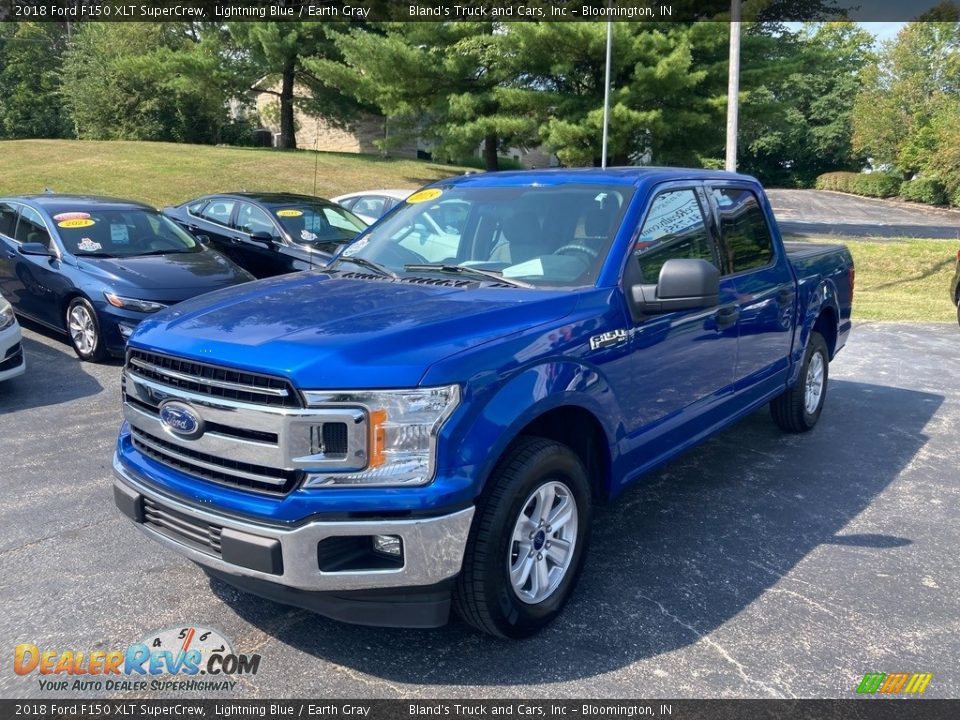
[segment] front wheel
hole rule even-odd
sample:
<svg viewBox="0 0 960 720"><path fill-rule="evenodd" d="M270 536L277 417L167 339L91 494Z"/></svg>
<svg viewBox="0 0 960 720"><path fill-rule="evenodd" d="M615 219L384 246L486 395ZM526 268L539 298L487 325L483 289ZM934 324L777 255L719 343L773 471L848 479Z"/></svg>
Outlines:
<svg viewBox="0 0 960 720"><path fill-rule="evenodd" d="M826 397L829 362L829 352L824 338L814 330L810 337L798 381L770 403L772 417L779 427L785 431L797 433L811 430L817 422L821 414Z"/></svg>
<svg viewBox="0 0 960 720"><path fill-rule="evenodd" d="M591 513L590 486L586 471L578 457L567 447L551 440L530 437L521 439L499 463L490 480L490 490L481 501L472 527L454 597L455 608L461 617L476 628L493 635L513 638L529 636L551 622L561 611L576 584L584 559Z"/></svg>
<svg viewBox="0 0 960 720"><path fill-rule="evenodd" d="M106 357L107 353L96 312L91 303L84 298L73 298L68 307L66 314L66 323L71 343L78 357L82 360L94 362L102 360Z"/></svg>

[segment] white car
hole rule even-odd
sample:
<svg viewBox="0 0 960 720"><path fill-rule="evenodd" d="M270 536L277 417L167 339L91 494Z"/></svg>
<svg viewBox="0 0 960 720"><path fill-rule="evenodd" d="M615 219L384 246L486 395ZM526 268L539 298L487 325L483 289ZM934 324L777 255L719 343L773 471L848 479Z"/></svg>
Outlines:
<svg viewBox="0 0 960 720"><path fill-rule="evenodd" d="M0 294L0 381L6 380L22 374L26 369L26 363L21 340L21 330L10 303Z"/></svg>
<svg viewBox="0 0 960 720"><path fill-rule="evenodd" d="M370 224L374 222L391 209L415 192L415 189L381 189L350 193L331 198L332 201L337 203Z"/></svg>

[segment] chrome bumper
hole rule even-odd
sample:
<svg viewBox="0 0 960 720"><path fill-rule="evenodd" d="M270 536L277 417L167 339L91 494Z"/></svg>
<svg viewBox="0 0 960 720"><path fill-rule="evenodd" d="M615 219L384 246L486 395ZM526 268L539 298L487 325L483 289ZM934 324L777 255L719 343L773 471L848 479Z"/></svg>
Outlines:
<svg viewBox="0 0 960 720"><path fill-rule="evenodd" d="M446 580L459 572L474 511L473 507L445 516L419 519L330 522L312 522L289 529L240 520L195 507L156 491L125 466L115 454L113 461L115 479L115 495L119 498L147 498L157 513L186 538L204 526L220 529L214 549L206 551L197 548L198 543L178 541L176 532L162 532L159 525L141 520L134 522L147 536L200 564L227 574L253 578L307 591L319 592L427 586ZM318 543L325 538L337 536L362 536L379 534L401 536L404 550L404 566L394 569L324 572L318 568ZM217 549L221 535L235 542L246 543L255 551L279 543L280 572L266 572L223 560Z"/></svg>

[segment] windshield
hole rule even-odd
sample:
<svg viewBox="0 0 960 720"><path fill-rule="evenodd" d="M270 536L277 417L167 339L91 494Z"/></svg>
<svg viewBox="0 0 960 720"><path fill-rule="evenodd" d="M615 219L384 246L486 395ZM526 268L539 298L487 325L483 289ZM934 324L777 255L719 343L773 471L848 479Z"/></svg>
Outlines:
<svg viewBox="0 0 960 720"><path fill-rule="evenodd" d="M376 263L395 274L455 273L464 278L483 278L467 269L481 270L519 285L576 287L594 284L633 191L629 186L616 186L564 184L555 186L495 187L455 186L447 189L432 188L416 193L384 218L342 253L345 261L356 258Z"/></svg>
<svg viewBox="0 0 960 720"><path fill-rule="evenodd" d="M313 245L333 244L338 245L351 240L367 227L366 223L345 209L332 204L310 203L298 203L272 207L271 211L285 231L295 242Z"/></svg>
<svg viewBox="0 0 960 720"><path fill-rule="evenodd" d="M202 251L200 244L166 217L155 211L143 208L132 208L83 211L52 211L51 215L66 250L77 257L111 257L116 258L136 256L196 252Z"/></svg>

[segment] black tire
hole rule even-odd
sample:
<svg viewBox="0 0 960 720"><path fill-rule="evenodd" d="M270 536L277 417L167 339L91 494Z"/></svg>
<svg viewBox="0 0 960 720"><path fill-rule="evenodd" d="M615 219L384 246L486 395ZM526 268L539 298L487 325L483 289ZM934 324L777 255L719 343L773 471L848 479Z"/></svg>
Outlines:
<svg viewBox="0 0 960 720"><path fill-rule="evenodd" d="M823 337L815 331L811 333L797 382L770 403L771 415L778 426L785 431L795 433L807 432L815 426L822 412L827 393L829 369L829 351ZM822 364L822 390L815 410L809 413L806 404L806 391L808 372L813 357L819 353Z"/></svg>
<svg viewBox="0 0 960 720"><path fill-rule="evenodd" d="M467 623L482 631L498 637L519 638L534 634L553 620L561 611L577 582L585 556L591 513L591 490L586 470L578 457L566 446L551 440L533 437L521 437L498 463L478 507L468 539L462 567L454 593L454 609ZM542 601L534 604L520 599L510 579L510 559L515 545L512 538L514 528L534 491L552 482L562 483L570 491L568 497L576 503L576 529L572 555L559 583Z"/></svg>
<svg viewBox="0 0 960 720"><path fill-rule="evenodd" d="M84 298L78 297L70 301L65 314L65 325L70 343L78 357L82 360L90 362L98 362L108 357L97 313L90 302ZM76 309L82 310L89 317L93 335L93 344L89 348L79 345L71 329L71 320Z"/></svg>

